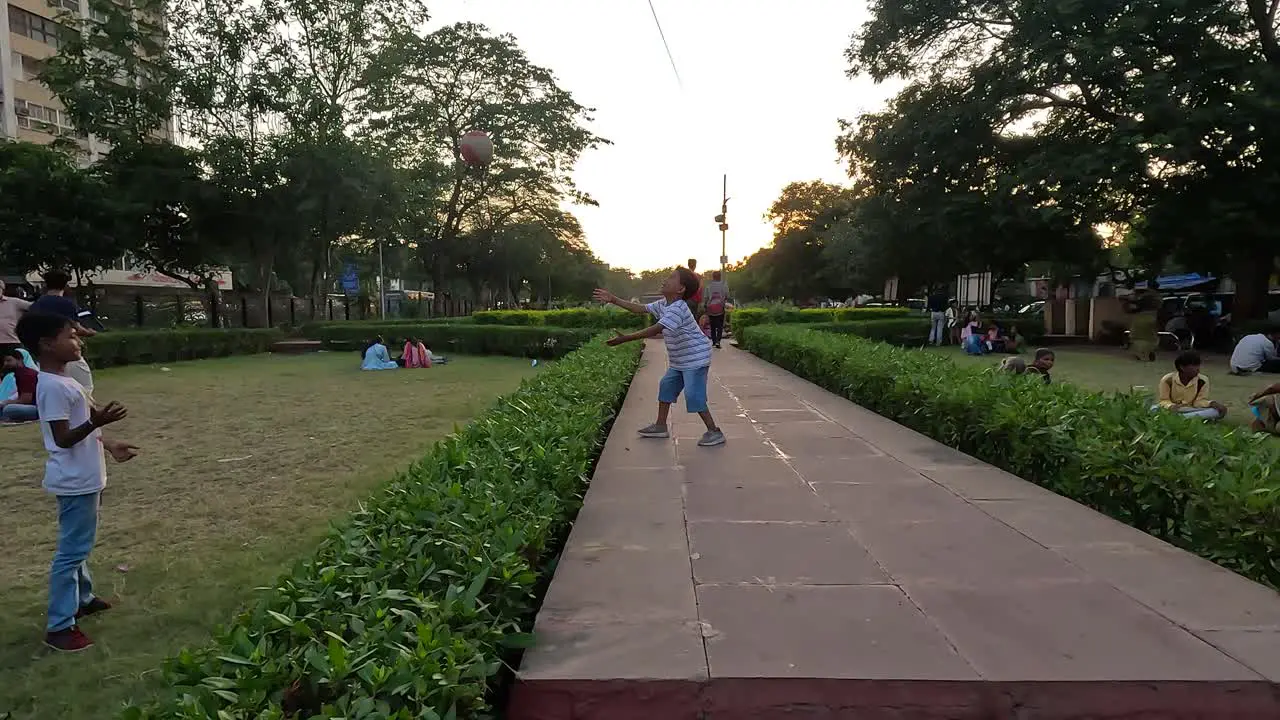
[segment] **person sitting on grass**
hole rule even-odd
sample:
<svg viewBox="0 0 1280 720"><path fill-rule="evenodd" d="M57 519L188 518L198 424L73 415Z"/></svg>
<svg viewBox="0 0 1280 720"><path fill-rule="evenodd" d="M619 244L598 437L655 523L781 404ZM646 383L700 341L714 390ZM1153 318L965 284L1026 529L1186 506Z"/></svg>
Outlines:
<svg viewBox="0 0 1280 720"><path fill-rule="evenodd" d="M1280 355L1277 351L1277 343L1280 343L1280 327L1268 327L1264 331L1245 336L1237 343L1230 360L1231 374L1240 375L1257 372L1270 373L1280 373Z"/></svg>
<svg viewBox="0 0 1280 720"><path fill-rule="evenodd" d="M1185 417L1207 420L1220 420L1226 416L1227 407L1209 398L1209 380L1201 373L1202 359L1198 352L1186 351L1179 354L1174 361L1175 371L1167 374L1160 379L1158 394L1158 403L1153 409L1170 411Z"/></svg>
<svg viewBox="0 0 1280 720"><path fill-rule="evenodd" d="M969 315L965 325L961 332L961 342L963 350L968 354L977 355L983 354L984 348L983 338L980 332L979 318L976 312L969 313Z"/></svg>
<svg viewBox="0 0 1280 720"><path fill-rule="evenodd" d="M707 428L697 445L706 447L725 444L725 437L712 416L707 401L707 386L712 349L710 339L702 333L690 305L698 291L698 278L689 270L679 266L662 284L663 299L646 305L625 301L605 289L597 289L593 295L598 301L616 305L633 313L651 315L657 322L643 331L626 335L618 334L607 342L610 346L662 335L667 349L669 368L659 384L657 422L640 430L639 435L648 438L669 438L668 417L671 406L684 391L687 411L700 416Z"/></svg>
<svg viewBox="0 0 1280 720"><path fill-rule="evenodd" d="M405 343L402 354L403 367L412 369L415 368L430 368L432 365L432 358L428 349L419 340L412 338L408 338Z"/></svg>
<svg viewBox="0 0 1280 720"><path fill-rule="evenodd" d="M990 353L1001 352L1007 352L1007 337L1002 334L1001 329L998 324L993 321L987 330L984 340L986 351Z"/></svg>
<svg viewBox="0 0 1280 720"><path fill-rule="evenodd" d="M363 356L361 370L387 370L399 368L398 363L390 358L388 349L382 336L377 336L366 349Z"/></svg>
<svg viewBox="0 0 1280 720"><path fill-rule="evenodd" d="M1005 337L1005 351L1011 353L1017 353L1021 352L1021 347L1023 343L1023 339L1018 330L1016 325L1010 325L1008 333Z"/></svg>
<svg viewBox="0 0 1280 720"><path fill-rule="evenodd" d="M35 401L39 373L26 365L22 350L14 348L6 351L0 359L4 372L11 374L14 379L16 394L11 398L0 400L0 421L7 423L24 423L38 420L38 412Z"/></svg>
<svg viewBox="0 0 1280 720"><path fill-rule="evenodd" d="M96 538L101 493L106 485L104 450L120 463L136 457L137 448L126 442L104 438L101 428L124 419L128 410L115 401L98 408L92 403L87 389L68 375L68 366L82 360L81 342L74 321L64 316L29 312L17 323L16 334L41 365L35 397L44 444L49 455L42 486L57 499L58 534L56 548L50 571L48 610L45 644L59 652L79 652L94 644L79 628L77 620L112 608L109 603L95 596L87 562Z"/></svg>
<svg viewBox="0 0 1280 720"><path fill-rule="evenodd" d="M1280 383L1275 383L1254 394L1249 400L1250 410L1254 417L1251 423L1251 429L1257 432L1266 432L1280 437Z"/></svg>

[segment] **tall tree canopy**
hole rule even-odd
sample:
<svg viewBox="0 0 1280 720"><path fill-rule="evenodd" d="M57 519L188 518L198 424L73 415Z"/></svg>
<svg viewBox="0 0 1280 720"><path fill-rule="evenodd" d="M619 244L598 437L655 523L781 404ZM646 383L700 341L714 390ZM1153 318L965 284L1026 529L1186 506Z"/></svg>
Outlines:
<svg viewBox="0 0 1280 720"><path fill-rule="evenodd" d="M1277 4L1268 0L1157 0L1107 3L974 0L873 0L869 19L848 50L851 73L908 81L888 112L847 124L839 145L861 181L903 203L917 229L921 226L963 266L982 256L1018 258L1011 250L1031 242L1050 249L1055 259L1088 260L1091 228L1103 223L1126 224L1143 217L1137 255L1154 262L1167 257L1201 269L1229 272L1238 284L1237 314L1246 317L1262 312L1267 279L1276 267L1280 207L1268 200L1280 189L1280 106L1273 101L1280 89Z"/></svg>

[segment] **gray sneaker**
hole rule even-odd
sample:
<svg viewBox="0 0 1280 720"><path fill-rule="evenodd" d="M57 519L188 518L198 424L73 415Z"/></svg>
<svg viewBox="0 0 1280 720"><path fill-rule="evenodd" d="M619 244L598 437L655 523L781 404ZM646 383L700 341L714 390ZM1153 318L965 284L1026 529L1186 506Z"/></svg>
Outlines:
<svg viewBox="0 0 1280 720"><path fill-rule="evenodd" d="M639 435L644 438L663 439L670 437L667 425L655 424L643 428L638 431Z"/></svg>
<svg viewBox="0 0 1280 720"><path fill-rule="evenodd" d="M718 429L716 430L708 431L703 434L697 445L701 447L711 447L725 444L726 439L722 431Z"/></svg>

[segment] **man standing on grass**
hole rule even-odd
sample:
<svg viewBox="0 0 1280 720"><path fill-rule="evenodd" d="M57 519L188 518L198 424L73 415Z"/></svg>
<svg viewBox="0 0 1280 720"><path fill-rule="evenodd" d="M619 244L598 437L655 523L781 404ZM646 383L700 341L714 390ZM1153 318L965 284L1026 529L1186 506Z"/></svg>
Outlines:
<svg viewBox="0 0 1280 720"><path fill-rule="evenodd" d="M44 273L45 292L30 307L29 312L54 315L66 318L71 323L79 338L91 337L98 333L94 330L86 327L80 323L81 310L77 304L67 293L70 277L65 271L55 269ZM82 356L66 365L66 374L80 384L86 391L92 402L94 387L91 369Z"/></svg>
<svg viewBox="0 0 1280 720"><path fill-rule="evenodd" d="M5 296L6 284L0 279L0 354L18 348L20 344L15 332L16 325L21 316L30 308L31 303L20 298Z"/></svg>
<svg viewBox="0 0 1280 720"><path fill-rule="evenodd" d="M930 330L928 342L936 346L941 345L944 341L947 325L946 313L948 309L948 300L945 289L937 289L928 297L927 308L930 315Z"/></svg>

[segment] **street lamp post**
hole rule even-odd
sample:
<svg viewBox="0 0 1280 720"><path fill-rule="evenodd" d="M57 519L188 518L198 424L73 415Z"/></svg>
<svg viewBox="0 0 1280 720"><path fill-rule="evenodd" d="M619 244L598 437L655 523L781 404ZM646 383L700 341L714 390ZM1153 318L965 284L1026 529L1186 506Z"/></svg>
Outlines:
<svg viewBox="0 0 1280 720"><path fill-rule="evenodd" d="M380 319L385 320L387 308L385 289L385 274L383 250L384 240L379 236L378 245L379 269L379 278L378 282L380 302Z"/></svg>
<svg viewBox="0 0 1280 720"><path fill-rule="evenodd" d="M727 223L727 203L729 199L727 196L727 173L723 177L723 184L721 213L714 218L722 234L722 251L720 259L722 273L727 270L727 231L729 227Z"/></svg>

